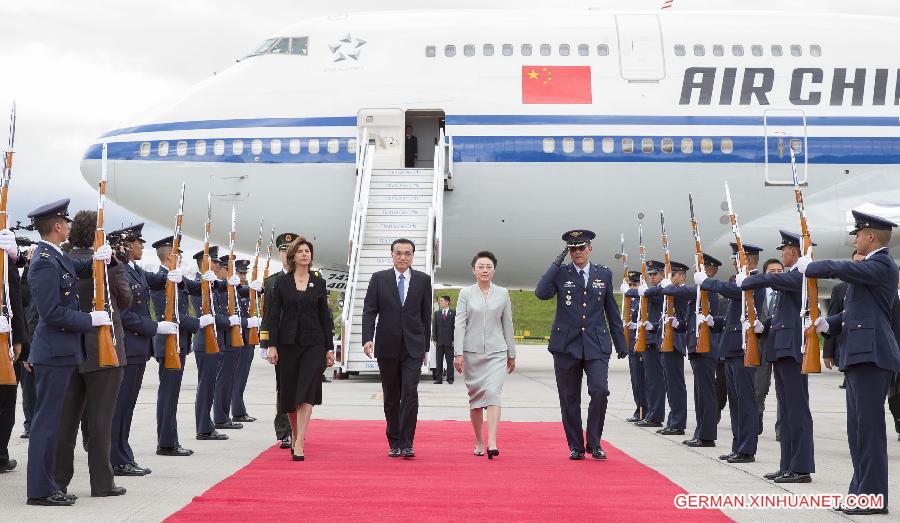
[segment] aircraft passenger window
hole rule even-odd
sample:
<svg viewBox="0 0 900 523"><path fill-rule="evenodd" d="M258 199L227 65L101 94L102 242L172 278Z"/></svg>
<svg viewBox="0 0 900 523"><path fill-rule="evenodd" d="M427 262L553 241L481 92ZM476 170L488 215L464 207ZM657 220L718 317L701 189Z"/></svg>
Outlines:
<svg viewBox="0 0 900 523"><path fill-rule="evenodd" d="M238 139L237 140L233 140L232 145L232 154L236 156L242 155L243 151L243 141Z"/></svg>
<svg viewBox="0 0 900 523"><path fill-rule="evenodd" d="M581 56L588 56L590 50L588 45L586 44L579 44L578 47L578 55Z"/></svg>
<svg viewBox="0 0 900 523"><path fill-rule="evenodd" d="M213 146L213 151L214 155L219 156L223 155L225 150L225 144L224 140L215 140Z"/></svg>
<svg viewBox="0 0 900 523"><path fill-rule="evenodd" d="M160 157L164 157L168 155L169 145L168 141L163 141L158 143L158 154Z"/></svg>
<svg viewBox="0 0 900 523"><path fill-rule="evenodd" d="M290 54L295 55L299 55L304 56L308 55L308 37L294 37L290 39L291 44L290 47Z"/></svg>
<svg viewBox="0 0 900 523"><path fill-rule="evenodd" d="M731 154L733 151L733 140L730 138L723 138L720 143L720 149L723 154Z"/></svg>
<svg viewBox="0 0 900 523"><path fill-rule="evenodd" d="M575 147L574 138L563 138L562 143L562 149L564 153L569 154L574 152Z"/></svg>
<svg viewBox="0 0 900 523"><path fill-rule="evenodd" d="M198 156L204 156L206 153L206 141L204 140L197 140L195 143L195 154Z"/></svg>
<svg viewBox="0 0 900 523"><path fill-rule="evenodd" d="M185 141L178 141L176 145L176 152L177 156L185 156L187 153L187 142Z"/></svg>
<svg viewBox="0 0 900 523"><path fill-rule="evenodd" d="M494 54L494 45L492 44L484 44L483 47L483 55L486 56L493 56Z"/></svg>
<svg viewBox="0 0 900 523"><path fill-rule="evenodd" d="M570 45L568 44L560 44L559 47L559 55L562 56L569 56L570 54Z"/></svg>
<svg viewBox="0 0 900 523"><path fill-rule="evenodd" d="M601 144L601 148L602 152L606 154L610 154L614 152L615 142L613 138L603 138Z"/></svg>
<svg viewBox="0 0 900 523"><path fill-rule="evenodd" d="M722 45L714 45L712 49L713 55L719 57L724 56L724 46Z"/></svg>
<svg viewBox="0 0 900 523"><path fill-rule="evenodd" d="M320 146L319 139L315 138L310 138L308 144L308 150L310 154L318 154Z"/></svg>
<svg viewBox="0 0 900 523"><path fill-rule="evenodd" d="M654 149L654 140L651 138L643 138L641 142L641 148L643 153L652 153Z"/></svg>
<svg viewBox="0 0 900 523"><path fill-rule="evenodd" d="M280 154L282 149L282 144L280 139L270 139L270 153L274 155Z"/></svg>
<svg viewBox="0 0 900 523"><path fill-rule="evenodd" d="M463 49L464 55L464 56L469 57L471 57L475 55L475 46L471 44L466 44Z"/></svg>
<svg viewBox="0 0 900 523"><path fill-rule="evenodd" d="M338 139L329 139L327 143L327 152L330 154L334 154L338 153L340 148L340 144Z"/></svg>
<svg viewBox="0 0 900 523"><path fill-rule="evenodd" d="M686 51L685 46L681 44L677 44L674 48L674 52L676 56L684 56L686 55Z"/></svg>
<svg viewBox="0 0 900 523"><path fill-rule="evenodd" d="M251 141L251 153L255 156L262 154L263 145L261 139L255 139Z"/></svg>
<svg viewBox="0 0 900 523"><path fill-rule="evenodd" d="M444 49L445 58L446 57L454 57L456 54L456 49L455 45L446 45Z"/></svg>
<svg viewBox="0 0 900 523"><path fill-rule="evenodd" d="M435 46L431 45L425 47L425 56L431 58L436 56L436 50Z"/></svg>
<svg viewBox="0 0 900 523"><path fill-rule="evenodd" d="M802 49L800 45L791 45L790 48L791 55L795 57L799 57L802 56Z"/></svg>
<svg viewBox="0 0 900 523"><path fill-rule="evenodd" d="M605 44L599 44L597 47L597 52L598 56L608 56L609 54L609 49L607 45Z"/></svg>
<svg viewBox="0 0 900 523"><path fill-rule="evenodd" d="M674 142L672 138L663 138L661 141L661 149L663 153L672 153L674 149Z"/></svg>
<svg viewBox="0 0 900 523"><path fill-rule="evenodd" d="M751 54L756 57L760 57L763 56L763 50L761 45L752 45L751 48Z"/></svg>
<svg viewBox="0 0 900 523"><path fill-rule="evenodd" d="M543 138L543 144L542 148L544 153L553 153L555 149L555 138Z"/></svg>
<svg viewBox="0 0 900 523"><path fill-rule="evenodd" d="M582 152L588 154L593 154L595 149L594 138L582 138Z"/></svg>
<svg viewBox="0 0 900 523"><path fill-rule="evenodd" d="M301 143L300 139L294 138L289 141L289 150L290 154L299 154L301 149Z"/></svg>
<svg viewBox="0 0 900 523"><path fill-rule="evenodd" d="M351 154L355 154L358 146L358 142L356 138L350 138L347 143L347 152Z"/></svg>
<svg viewBox="0 0 900 523"><path fill-rule="evenodd" d="M622 142L622 153L633 153L634 149L634 143L632 138L623 138L621 144Z"/></svg>
<svg viewBox="0 0 900 523"><path fill-rule="evenodd" d="M680 148L682 154L691 154L694 149L694 143L692 138L682 138Z"/></svg>
<svg viewBox="0 0 900 523"><path fill-rule="evenodd" d="M286 38L279 38L277 42L268 50L266 54L288 54L290 47L290 39Z"/></svg>
<svg viewBox="0 0 900 523"><path fill-rule="evenodd" d="M139 153L141 157L147 157L150 155L151 149L151 143L149 142L143 142L140 146L140 148Z"/></svg>
<svg viewBox="0 0 900 523"><path fill-rule="evenodd" d="M733 45L732 48L732 55L735 56L739 57L744 55L744 49L742 45Z"/></svg>
<svg viewBox="0 0 900 523"><path fill-rule="evenodd" d="M531 44L522 44L520 50L521 55L524 56L531 56L533 51L532 46Z"/></svg>
<svg viewBox="0 0 900 523"><path fill-rule="evenodd" d="M713 150L713 140L710 138L702 138L700 144L701 152L704 154L711 154Z"/></svg>
<svg viewBox="0 0 900 523"><path fill-rule="evenodd" d="M551 52L551 45L549 44L541 44L539 50L540 48L540 55L543 56L550 56Z"/></svg>
<svg viewBox="0 0 900 523"><path fill-rule="evenodd" d="M810 48L810 55L814 57L820 57L822 54L822 50L820 45L811 45Z"/></svg>
<svg viewBox="0 0 900 523"><path fill-rule="evenodd" d="M505 56L512 56L513 54L513 45L511 44L503 44L501 50L502 55Z"/></svg>
<svg viewBox="0 0 900 523"><path fill-rule="evenodd" d="M781 45L771 45L771 52L772 56L779 57L783 56L783 49Z"/></svg>
<svg viewBox="0 0 900 523"><path fill-rule="evenodd" d="M693 52L694 56L704 56L705 54L705 49L703 45L694 45L693 48Z"/></svg>
<svg viewBox="0 0 900 523"><path fill-rule="evenodd" d="M790 139L790 146L795 155L801 155L803 152L803 141L800 139Z"/></svg>

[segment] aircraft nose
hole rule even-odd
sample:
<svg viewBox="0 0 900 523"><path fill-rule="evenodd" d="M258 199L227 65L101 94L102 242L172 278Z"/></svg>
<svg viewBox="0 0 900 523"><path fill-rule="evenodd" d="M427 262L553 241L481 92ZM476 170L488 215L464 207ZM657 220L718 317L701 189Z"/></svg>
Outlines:
<svg viewBox="0 0 900 523"><path fill-rule="evenodd" d="M83 155L80 166L82 176L88 184L94 186L98 183L100 175L100 163L102 148L102 142L98 141L88 146Z"/></svg>

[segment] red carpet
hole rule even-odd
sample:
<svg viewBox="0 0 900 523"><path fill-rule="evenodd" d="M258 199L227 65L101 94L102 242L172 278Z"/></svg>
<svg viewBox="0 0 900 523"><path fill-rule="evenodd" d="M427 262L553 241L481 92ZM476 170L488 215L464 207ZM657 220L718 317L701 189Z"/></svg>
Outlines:
<svg viewBox="0 0 900 523"><path fill-rule="evenodd" d="M274 448L264 451L253 462L202 494L171 517L169 521L299 520L332 518L358 520L600 520L691 521L728 520L721 512L676 510L672 498L684 489L605 442L608 461L568 461L563 430L559 423L502 422L499 437L500 456L493 461L472 455L473 439L470 423L450 421L419 421L416 437L417 459L388 458L384 434L384 422L313 420L307 438L305 462L290 462L290 451Z"/></svg>

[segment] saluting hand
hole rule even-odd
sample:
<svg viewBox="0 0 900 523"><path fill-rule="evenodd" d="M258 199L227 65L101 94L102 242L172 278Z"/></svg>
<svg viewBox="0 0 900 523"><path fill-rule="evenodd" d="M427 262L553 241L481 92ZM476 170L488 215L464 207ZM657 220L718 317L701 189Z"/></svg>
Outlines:
<svg viewBox="0 0 900 523"><path fill-rule="evenodd" d="M566 246L556 258L553 263L554 265L559 266L561 265L566 256L568 252L568 248Z"/></svg>

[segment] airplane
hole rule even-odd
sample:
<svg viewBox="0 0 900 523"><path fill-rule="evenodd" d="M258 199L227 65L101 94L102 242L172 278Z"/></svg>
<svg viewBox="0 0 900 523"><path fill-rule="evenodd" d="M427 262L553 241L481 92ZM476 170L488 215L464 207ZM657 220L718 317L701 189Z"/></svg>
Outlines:
<svg viewBox="0 0 900 523"><path fill-rule="evenodd" d="M729 183L745 241L766 247L762 257L777 257L778 229L799 230L789 152L794 150L817 258L848 258L851 248L847 234L851 208L867 210L896 221L900 216L900 69L892 51L900 46L900 8L885 3L881 13L860 15L832 12L816 3L798 0L793 11L744 7L731 9L483 11L459 10L355 13L306 19L273 35L237 63L194 86L175 102L104 134L87 148L80 168L86 181L97 184L101 143L109 143L109 198L139 215L163 224L172 221L172 197L183 180L187 185L184 233L201 236L208 192L214 194L214 238L226 241L232 203L239 209L238 248L250 251L256 242L259 215L278 228L308 235L316 244L316 264L339 266L348 264L348 237L366 147L372 145L372 169L405 169L404 126L411 125L419 143L414 166L427 175L440 163L442 212L438 282L454 286L472 282L470 259L477 250L488 249L498 256L497 284L531 289L560 250L563 231L583 227L597 232L592 260L622 274L615 258L623 232L633 267L637 256L638 217L641 212L649 258L662 256L657 215L665 210L672 258L691 265L693 258L687 195L692 192L705 251L726 260L732 235L725 209L724 181ZM388 245L378 262L389 268Z"/></svg>

